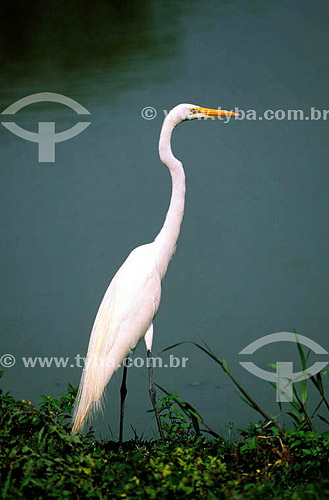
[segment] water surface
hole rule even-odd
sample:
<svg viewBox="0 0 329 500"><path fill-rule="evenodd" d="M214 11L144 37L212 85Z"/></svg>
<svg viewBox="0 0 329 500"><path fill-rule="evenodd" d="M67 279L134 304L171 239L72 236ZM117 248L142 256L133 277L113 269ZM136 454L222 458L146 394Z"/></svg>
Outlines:
<svg viewBox="0 0 329 500"><path fill-rule="evenodd" d="M1 248L2 275L0 291L1 351L16 356L17 366L5 371L4 386L16 396L38 402L40 394L57 394L65 390L67 383L79 384L80 368L23 368L20 356L84 356L96 311L110 279L133 247L152 240L161 227L170 197L170 177L157 157L157 142L164 111L183 101L211 107L254 109L260 114L267 109L326 109L328 105L328 5L324 2L253 2L184 0L178 3L157 1L55 3L51 8L42 2L20 4L2 3L0 51L1 111L18 99L37 92L57 92L77 100L91 112L91 126L80 136L56 146L56 163L39 164L36 144L24 141L0 127L1 169ZM267 410L276 412L274 390L239 367L239 351L253 340L269 333L297 330L327 348L328 296L328 121L247 121L184 123L174 132L173 151L184 163L187 180L187 207L177 251L163 285L162 303L155 322L154 354L177 341L205 341L227 362L235 375ZM231 421L239 427L258 417L237 398L231 383L212 361L189 344L176 349L172 354L189 358L186 369L156 369L156 381L194 404L211 426L224 431ZM150 436L154 425L149 410L146 370L134 368L128 373L127 434L131 425ZM17 117L17 124L36 132L39 121L56 121L56 130L65 130L76 123L75 113L60 105L45 103L24 108ZM106 434L108 425L117 433L120 373L107 390L107 408L97 425ZM263 367L272 362L296 359L293 346L266 347L252 359ZM143 120L141 110L150 105L159 112L155 120ZM142 343L135 356L145 356Z"/></svg>

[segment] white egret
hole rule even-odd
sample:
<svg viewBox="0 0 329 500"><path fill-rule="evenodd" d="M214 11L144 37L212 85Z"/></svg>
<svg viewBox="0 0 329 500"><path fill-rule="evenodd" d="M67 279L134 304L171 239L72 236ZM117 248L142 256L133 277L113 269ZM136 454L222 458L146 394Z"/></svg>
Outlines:
<svg viewBox="0 0 329 500"><path fill-rule="evenodd" d="M170 205L162 228L153 242L135 248L130 254L113 278L100 305L93 327L74 411L72 434L79 432L88 413L99 408L104 389L114 373L136 347L140 340L144 338L148 357L151 362L151 355L153 335L153 319L159 307L161 294L161 282L166 273L168 265L175 251L184 211L185 193L185 176L182 164L173 154L171 148L171 136L175 127L182 121L203 118L225 116L236 116L234 112L204 108L190 104L180 104L172 109L164 119L159 142L159 153L161 161L169 170L172 180L172 191ZM126 386L127 367L124 363L121 391L120 429L119 440L121 444L123 437L124 404L127 391ZM149 394L155 412L161 439L163 435L156 400L151 363L149 361Z"/></svg>

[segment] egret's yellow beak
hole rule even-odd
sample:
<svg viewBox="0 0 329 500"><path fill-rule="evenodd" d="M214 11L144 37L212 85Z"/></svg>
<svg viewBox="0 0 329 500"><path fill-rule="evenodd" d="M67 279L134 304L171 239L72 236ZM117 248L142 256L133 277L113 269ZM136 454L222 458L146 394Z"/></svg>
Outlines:
<svg viewBox="0 0 329 500"><path fill-rule="evenodd" d="M239 116L239 114L232 111L223 110L219 109L213 109L201 107L196 107L195 109L196 113L201 114L206 117L210 117Z"/></svg>

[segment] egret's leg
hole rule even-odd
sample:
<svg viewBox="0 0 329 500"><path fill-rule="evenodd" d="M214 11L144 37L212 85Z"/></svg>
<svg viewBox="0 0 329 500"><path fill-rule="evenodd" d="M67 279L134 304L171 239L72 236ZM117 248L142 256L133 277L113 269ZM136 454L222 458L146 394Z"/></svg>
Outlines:
<svg viewBox="0 0 329 500"><path fill-rule="evenodd" d="M151 352L153 337L153 324L151 324L149 328L144 337L145 342L147 351L148 368L149 382L149 393L151 402L153 406L156 418L161 440L164 441L164 436L162 426L156 401L156 393L154 385L152 359Z"/></svg>
<svg viewBox="0 0 329 500"><path fill-rule="evenodd" d="M127 392L126 384L127 372L127 368L128 370L126 363L127 359L126 357L123 363L123 375L122 382L120 390L121 401L120 412L120 425L119 436L119 440L120 448L123 440L123 432L124 412L125 407L124 409L125 400Z"/></svg>

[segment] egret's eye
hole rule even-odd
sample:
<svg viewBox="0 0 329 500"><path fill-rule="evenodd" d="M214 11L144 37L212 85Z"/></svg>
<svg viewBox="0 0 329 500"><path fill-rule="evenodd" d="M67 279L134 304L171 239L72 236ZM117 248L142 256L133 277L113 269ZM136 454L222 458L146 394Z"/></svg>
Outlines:
<svg viewBox="0 0 329 500"><path fill-rule="evenodd" d="M198 112L199 112L197 108L193 108L191 111L192 114L198 114Z"/></svg>

